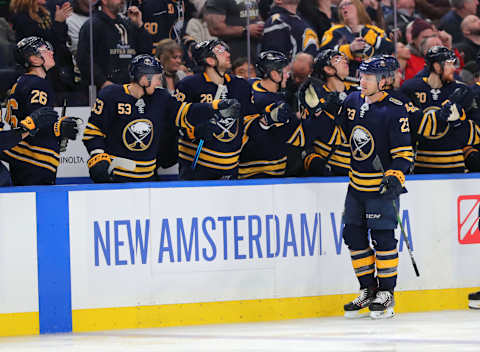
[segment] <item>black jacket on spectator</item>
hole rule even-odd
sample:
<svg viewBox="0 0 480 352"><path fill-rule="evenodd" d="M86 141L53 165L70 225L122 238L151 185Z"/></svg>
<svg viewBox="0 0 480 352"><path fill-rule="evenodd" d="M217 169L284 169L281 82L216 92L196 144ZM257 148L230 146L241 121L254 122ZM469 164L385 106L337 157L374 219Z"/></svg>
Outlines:
<svg viewBox="0 0 480 352"><path fill-rule="evenodd" d="M415 20L416 16L409 16L401 11L401 10L398 11L397 20L397 25L400 30L402 35L401 39L406 40L405 33L407 25L411 22ZM392 33L394 29L394 15L393 10L392 12L388 14L385 18L385 22L387 29L388 33Z"/></svg>
<svg viewBox="0 0 480 352"><path fill-rule="evenodd" d="M454 44L463 41L464 37L461 28L461 23L463 19L462 17L458 15L455 11L451 10L446 15L441 18L439 26L438 26L440 30L444 30L449 33L452 37L452 41Z"/></svg>
<svg viewBox="0 0 480 352"><path fill-rule="evenodd" d="M465 38L462 42L457 45L457 47L459 51L463 51L464 55L463 59L465 64L471 61L476 61L478 53L480 52L480 45L474 43L474 42L467 38Z"/></svg>
<svg viewBox="0 0 480 352"><path fill-rule="evenodd" d="M93 62L94 72L94 82L97 87L101 87L107 80L119 84L130 81L128 70L129 65L133 57L139 54L151 54L152 50L152 40L150 35L145 31L143 27L139 28L127 20L119 16L115 19L112 19L103 12L98 11L93 14L93 48L94 58ZM90 81L90 50L89 45L90 19L84 23L79 33L78 54L77 61L81 72L82 80L87 86Z"/></svg>
<svg viewBox="0 0 480 352"><path fill-rule="evenodd" d="M331 27L332 23L332 19L328 18L326 14L319 10L315 3L310 0L305 0L300 2L298 10L302 17L311 25L313 29L317 34L318 38L322 38L325 31ZM332 15L333 17L333 10Z"/></svg>

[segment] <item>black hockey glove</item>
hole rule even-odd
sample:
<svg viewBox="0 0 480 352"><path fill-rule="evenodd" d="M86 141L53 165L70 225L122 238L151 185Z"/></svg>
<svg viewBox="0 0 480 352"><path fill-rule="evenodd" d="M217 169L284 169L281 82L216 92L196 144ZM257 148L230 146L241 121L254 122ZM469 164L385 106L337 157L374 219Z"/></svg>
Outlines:
<svg viewBox="0 0 480 352"><path fill-rule="evenodd" d="M89 169L89 173L92 180L96 183L106 183L112 181L111 175L109 173L109 167L111 163L111 158L109 154L104 153L100 153L94 155L89 159L87 164Z"/></svg>
<svg viewBox="0 0 480 352"><path fill-rule="evenodd" d="M214 110L214 114L217 120L221 120L229 118L236 119L240 119L241 115L241 105L237 99L226 99L222 100L213 101L212 106Z"/></svg>
<svg viewBox="0 0 480 352"><path fill-rule="evenodd" d="M397 170L387 170L385 173L383 178L381 182L379 190L380 194L388 196L397 197L401 194L405 192L402 185L405 180L405 176L401 171Z"/></svg>
<svg viewBox="0 0 480 352"><path fill-rule="evenodd" d="M311 152L305 151L301 154L304 162L304 167L308 175L313 176L334 176L332 171L331 166L326 163L326 160L319 155L312 151Z"/></svg>
<svg viewBox="0 0 480 352"><path fill-rule="evenodd" d="M338 93L332 92L325 97L325 103L323 103L323 109L331 115L334 116L334 120L337 116L341 105L342 104L340 99L339 98Z"/></svg>
<svg viewBox="0 0 480 352"><path fill-rule="evenodd" d="M66 138L71 140L75 140L79 132L79 127L82 121L81 119L75 117L71 117L63 116L54 124L54 133L56 137L61 137Z"/></svg>
<svg viewBox="0 0 480 352"><path fill-rule="evenodd" d="M276 123L284 124L289 122L290 118L292 117L292 113L287 103L274 103L269 105L265 109L264 120L267 126L270 126Z"/></svg>
<svg viewBox="0 0 480 352"><path fill-rule="evenodd" d="M438 116L438 120L442 122L447 122L453 126L454 127L458 127L461 123L461 121L465 120L465 114L461 115L461 108L458 107L457 104L453 103L449 101L449 102L445 103L440 111L437 116Z"/></svg>
<svg viewBox="0 0 480 352"><path fill-rule="evenodd" d="M309 79L300 86L298 93L299 104L302 111L305 110L307 111L309 116L313 117L321 111L323 106L320 102L319 96L317 92L318 88L317 88L320 83L318 83L312 79Z"/></svg>
<svg viewBox="0 0 480 352"><path fill-rule="evenodd" d="M480 172L480 151L479 149L469 145L463 148L463 152L465 161L465 164L467 168L470 172Z"/></svg>
<svg viewBox="0 0 480 352"><path fill-rule="evenodd" d="M42 107L32 112L29 116L28 116L20 122L20 127L23 131L28 132L30 136L34 136L40 129L45 128L54 124L54 123L58 118L58 114L53 108L49 107Z"/></svg>
<svg viewBox="0 0 480 352"><path fill-rule="evenodd" d="M196 126L195 128L195 132L194 134L196 139L202 139L206 141L212 140L214 136L213 135L214 133L218 133L217 128L217 123L215 119L211 117L211 119Z"/></svg>

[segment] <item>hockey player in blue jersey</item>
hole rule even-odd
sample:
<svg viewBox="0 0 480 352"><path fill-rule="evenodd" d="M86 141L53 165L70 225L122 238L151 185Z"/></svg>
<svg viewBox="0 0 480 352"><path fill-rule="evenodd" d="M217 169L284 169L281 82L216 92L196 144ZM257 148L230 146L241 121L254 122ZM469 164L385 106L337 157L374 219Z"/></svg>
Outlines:
<svg viewBox="0 0 480 352"><path fill-rule="evenodd" d="M282 106L282 111L284 123L270 123L266 122L266 126L259 136L252 135L244 146L240 155L239 173L237 178L252 178L285 176L287 164L287 144L296 147L302 147L305 141L304 132L301 120L290 110L281 91L281 84L285 81L287 73L286 71L289 61L284 53L272 50L268 50L260 53L257 59L256 67L261 79L252 81L252 101L258 114L268 114L272 108Z"/></svg>
<svg viewBox="0 0 480 352"><path fill-rule="evenodd" d="M12 87L8 96L5 120L13 129L19 127L19 122L32 115L32 113L40 108L47 107L52 108L55 100L53 88L46 78L47 71L55 66L53 46L39 37L27 37L17 43L15 54L16 61L21 65L26 68L27 72L18 78L17 82ZM50 129L45 128L34 135L29 136L10 149L2 151L10 167L10 172L14 185L24 185L55 184L57 171L60 161L60 139L75 139L78 133L77 118L62 116Z"/></svg>
<svg viewBox="0 0 480 352"><path fill-rule="evenodd" d="M394 202L398 210L400 194L404 192L405 175L413 162L413 157L407 113L403 103L392 97L383 90L386 84L387 64L383 58L370 58L360 66L361 78L360 82L361 92L353 92L345 99L341 112L344 122L342 126L351 148L351 169L349 175L350 180L345 202L343 238L350 251L353 267L360 284L360 295L354 300L344 306L345 317L359 316L360 310L369 307L371 318L386 318L394 316L394 291L397 279L398 256L397 243L394 233L397 223ZM377 159L385 171L380 171L375 164ZM374 249L371 247L368 234L369 230Z"/></svg>
<svg viewBox="0 0 480 352"><path fill-rule="evenodd" d="M326 49L319 53L315 59L313 76L308 79L302 86L299 93L300 101L300 108L305 119L304 124L307 136L307 144L303 154L305 170L312 176L347 176L350 166L350 149L342 130L339 126L341 122L338 112L343 101L349 93L358 89L343 81L349 73L348 59L341 52L331 49Z"/></svg>
<svg viewBox="0 0 480 352"><path fill-rule="evenodd" d="M219 99L235 99L241 104L240 116L255 114L255 110L251 101L251 91L250 86L246 80L226 73L231 69L229 48L225 43L219 40L210 40L196 44L192 51L195 62L202 70L193 76L189 76L177 83L175 96L179 102L204 103L210 103ZM178 126L181 132L178 142L180 179L203 179L236 178L238 170L238 160L242 143L243 129L243 122L235 120L218 127L222 129L223 133L216 133L217 137L206 140L185 134L181 126ZM198 161L195 165L194 159L198 153ZM203 127L211 127L207 125Z"/></svg>
<svg viewBox="0 0 480 352"><path fill-rule="evenodd" d="M455 63L456 57L452 50L441 46L435 46L429 49L425 57L426 67L429 73L428 77L416 77L406 81L401 87L400 92L412 100L416 106L422 110L422 119L418 124L417 133L418 137L415 160L414 173L463 173L468 170L473 171L478 170L478 166L471 162L475 160L470 153L475 151L470 148L480 142L479 129L475 122L467 118L466 112L472 104L473 95L470 89L462 83L454 80ZM465 165L468 159L469 166Z"/></svg>
<svg viewBox="0 0 480 352"><path fill-rule="evenodd" d="M217 101L214 107L210 104L192 104L179 102L164 89L160 88L163 69L160 64L153 56L145 54L134 57L130 66L131 83L121 85L114 84L101 90L97 99L84 134L83 141L90 155L88 165L91 178L95 182L118 182L154 180L157 165L167 167L175 162L177 129L175 125L183 127L186 134L195 138L198 126L211 120L221 119L225 113L220 110L229 105ZM213 110L219 111L216 115Z"/></svg>

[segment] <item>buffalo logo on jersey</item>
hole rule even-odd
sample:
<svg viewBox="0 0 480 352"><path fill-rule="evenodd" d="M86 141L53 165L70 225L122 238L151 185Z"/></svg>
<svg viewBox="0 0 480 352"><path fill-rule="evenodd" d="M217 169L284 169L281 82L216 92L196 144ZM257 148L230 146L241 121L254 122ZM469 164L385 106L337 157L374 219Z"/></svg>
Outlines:
<svg viewBox="0 0 480 352"><path fill-rule="evenodd" d="M233 118L224 118L216 121L216 126L220 129L220 133L213 133L214 137L220 141L225 143L231 141L237 136L238 132L238 120Z"/></svg>
<svg viewBox="0 0 480 352"><path fill-rule="evenodd" d="M439 139L443 137L448 132L449 128L449 124L446 124L446 127L444 131L437 131L437 127L435 115L441 110L441 108L436 106L429 106L423 110L423 117L422 122L423 122L421 127L423 130L423 124L427 123L429 121L433 122L432 123L432 132L433 133L424 135L425 138L430 139Z"/></svg>
<svg viewBox="0 0 480 352"><path fill-rule="evenodd" d="M150 146L152 142L153 138L153 126L151 121L146 119L138 119L133 121L126 125L123 132L123 141L125 146L131 151L143 151L147 150Z"/></svg>
<svg viewBox="0 0 480 352"><path fill-rule="evenodd" d="M373 154L374 148L374 141L372 136L370 132L365 127L361 126L355 126L352 131L350 139L350 144L353 158L358 161L362 161L367 159Z"/></svg>

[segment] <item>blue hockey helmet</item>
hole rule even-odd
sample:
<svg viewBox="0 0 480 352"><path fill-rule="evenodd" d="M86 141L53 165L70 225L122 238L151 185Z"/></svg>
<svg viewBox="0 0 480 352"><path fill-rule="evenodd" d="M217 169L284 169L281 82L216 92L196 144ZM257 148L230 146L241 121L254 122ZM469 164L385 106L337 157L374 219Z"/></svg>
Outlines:
<svg viewBox="0 0 480 352"><path fill-rule="evenodd" d="M373 57L363 61L360 65L359 70L361 73L374 75L381 76L387 75L390 71L390 67L387 60L385 58L381 57Z"/></svg>
<svg viewBox="0 0 480 352"><path fill-rule="evenodd" d="M198 43L193 46L192 51L192 56L194 61L197 66L202 66L206 64L206 58L210 57L215 58L215 54L213 50L216 46L220 45L224 47L226 51L230 51L229 46L224 42L218 39L213 39L211 40L203 41Z"/></svg>
<svg viewBox="0 0 480 352"><path fill-rule="evenodd" d="M156 58L151 55L147 54L142 54L136 56L133 58L129 67L129 73L131 77L134 82L138 82L143 75L150 75L159 74L163 73L163 69L161 64Z"/></svg>
<svg viewBox="0 0 480 352"><path fill-rule="evenodd" d="M257 70L261 77L268 77L269 73L274 70L281 70L289 64L289 61L286 55L281 52L273 50L262 51L258 56L256 66Z"/></svg>
<svg viewBox="0 0 480 352"><path fill-rule="evenodd" d="M32 36L21 39L17 44L14 52L14 56L17 63L27 68L31 66L29 59L32 55L40 55L40 50L43 46L48 50L54 50L52 45L47 41L40 37L35 36Z"/></svg>

